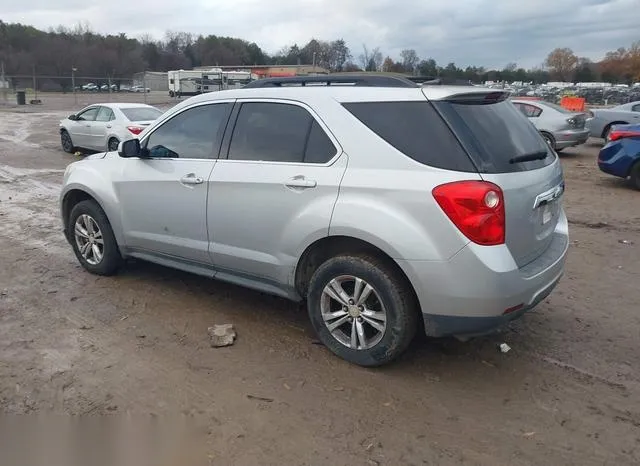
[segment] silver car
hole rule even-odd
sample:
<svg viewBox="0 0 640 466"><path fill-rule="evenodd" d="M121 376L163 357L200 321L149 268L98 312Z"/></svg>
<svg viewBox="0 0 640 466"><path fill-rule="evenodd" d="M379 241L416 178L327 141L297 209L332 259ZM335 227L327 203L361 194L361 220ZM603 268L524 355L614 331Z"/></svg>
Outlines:
<svg viewBox="0 0 640 466"><path fill-rule="evenodd" d="M607 139L610 131L613 126L619 124L629 124L640 123L640 101L637 101L606 109L591 109L591 117L587 124L592 137Z"/></svg>
<svg viewBox="0 0 640 466"><path fill-rule="evenodd" d="M512 102L534 125L545 139L556 151L560 151L566 148L576 146L585 143L589 136L589 131L586 127L587 114L579 112L571 112L558 105L551 103L538 100L525 100L513 99Z"/></svg>
<svg viewBox="0 0 640 466"><path fill-rule="evenodd" d="M81 265L92 274L113 275L128 256L223 280L306 303L313 328L327 348L347 361L366 366L382 365L401 355L421 326L429 336L485 334L533 309L554 289L562 274L569 243L567 221L562 205L564 185L560 160L535 129L507 99L506 92L475 87L419 86L406 79L356 75L347 77L274 78L255 81L246 88L199 95L182 102L158 119L137 139L123 142L118 152L99 153L67 166L60 202L65 235Z"/></svg>
<svg viewBox="0 0 640 466"><path fill-rule="evenodd" d="M66 152L73 152L80 148L99 151L116 151L120 142L139 135L152 122L163 113L156 108L145 104L125 103L107 103L91 105L74 114L60 121L59 128L62 148Z"/></svg>

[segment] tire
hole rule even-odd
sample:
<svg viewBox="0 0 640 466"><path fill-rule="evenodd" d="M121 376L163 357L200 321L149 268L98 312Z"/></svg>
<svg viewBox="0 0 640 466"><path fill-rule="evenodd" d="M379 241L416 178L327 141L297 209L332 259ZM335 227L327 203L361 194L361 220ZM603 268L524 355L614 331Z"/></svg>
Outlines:
<svg viewBox="0 0 640 466"><path fill-rule="evenodd" d="M631 184L635 189L640 190L640 161L637 161L632 167L630 171L630 180Z"/></svg>
<svg viewBox="0 0 640 466"><path fill-rule="evenodd" d="M541 132L542 137L543 137L548 144L555 150L555 145L556 145L554 137L549 133L545 132Z"/></svg>
<svg viewBox="0 0 640 466"><path fill-rule="evenodd" d="M628 124L625 122L620 122L616 121L609 124L604 128L602 135L602 139L604 139L605 143L605 144L609 142L608 140L609 138L609 134L613 126L615 125Z"/></svg>
<svg viewBox="0 0 640 466"><path fill-rule="evenodd" d="M63 129L60 133L61 137L61 144L63 151L69 153L73 153L77 150L73 144L71 137L67 131Z"/></svg>
<svg viewBox="0 0 640 466"><path fill-rule="evenodd" d="M84 200L75 205L71 211L67 225L67 229L75 255L82 266L92 274L108 276L115 274L122 263L122 258L110 224L103 210L94 200ZM91 240L89 244L89 250L84 255L80 248L87 244L87 240ZM82 227L85 234L77 233L76 228L77 223ZM94 245L102 252L101 258L95 254ZM90 234L92 225L95 234ZM98 243L102 239L102 244Z"/></svg>
<svg viewBox="0 0 640 466"><path fill-rule="evenodd" d="M332 352L346 361L362 366L369 367L379 366L391 362L405 351L415 336L418 322L418 307L413 293L403 277L385 262L374 256L362 255L342 255L327 260L315 272L310 281L307 305L311 323L320 341ZM357 298L358 294L362 297L364 293L356 293L356 279L364 281L361 290L367 289L365 285L369 285L372 289L362 302L364 309L358 307L358 302L354 300L353 304L343 305L347 297ZM342 290L348 296L343 295L345 299L337 300L339 292L333 291L334 298L330 296L332 283L339 286L332 289ZM372 321L377 324L377 328L371 325ZM330 330L332 324L338 326ZM329 317L329 311L334 314Z"/></svg>
<svg viewBox="0 0 640 466"><path fill-rule="evenodd" d="M107 150L110 152L116 151L118 150L118 146L120 141L117 138L113 137L114 138L110 138L107 145Z"/></svg>
<svg viewBox="0 0 640 466"><path fill-rule="evenodd" d="M175 95L174 91L170 90L172 91L169 91L169 94L170 98L174 98L175 96Z"/></svg>

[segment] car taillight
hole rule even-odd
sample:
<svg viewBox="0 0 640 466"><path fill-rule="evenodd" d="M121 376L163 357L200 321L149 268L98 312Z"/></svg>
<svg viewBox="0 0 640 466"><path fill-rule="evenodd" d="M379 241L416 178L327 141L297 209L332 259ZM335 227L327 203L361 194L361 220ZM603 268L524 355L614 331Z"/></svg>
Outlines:
<svg viewBox="0 0 640 466"><path fill-rule="evenodd" d="M144 127L134 126L128 126L127 128L131 133L135 135L139 135L144 129Z"/></svg>
<svg viewBox="0 0 640 466"><path fill-rule="evenodd" d="M475 243L482 245L497 245L505 243L505 221L504 198L502 190L495 184L483 181L460 181L440 185L433 189L432 194L439 205L448 217L465 236Z"/></svg>
<svg viewBox="0 0 640 466"><path fill-rule="evenodd" d="M640 130L617 130L613 129L609 134L608 139L610 141L614 141L625 138L634 137L640 137Z"/></svg>

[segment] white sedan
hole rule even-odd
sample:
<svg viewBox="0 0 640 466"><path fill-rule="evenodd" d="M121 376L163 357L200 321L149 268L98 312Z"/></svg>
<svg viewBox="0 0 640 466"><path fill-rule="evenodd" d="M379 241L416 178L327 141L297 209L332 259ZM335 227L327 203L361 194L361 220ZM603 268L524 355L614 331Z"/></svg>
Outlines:
<svg viewBox="0 0 640 466"><path fill-rule="evenodd" d="M156 108L145 104L125 103L92 104L79 112L71 115L65 119L60 121L60 132L62 148L66 152L71 153L80 148L99 151L116 151L120 142L137 137L146 127L160 116L162 112Z"/></svg>

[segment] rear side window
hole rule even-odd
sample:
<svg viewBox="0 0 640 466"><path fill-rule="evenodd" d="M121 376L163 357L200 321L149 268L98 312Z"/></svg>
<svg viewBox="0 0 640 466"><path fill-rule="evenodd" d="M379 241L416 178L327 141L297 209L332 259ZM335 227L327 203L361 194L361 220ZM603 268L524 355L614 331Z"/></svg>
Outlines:
<svg viewBox="0 0 640 466"><path fill-rule="evenodd" d="M538 117L542 114L542 109L532 105L520 103L514 103L514 104L525 116L530 117Z"/></svg>
<svg viewBox="0 0 640 466"><path fill-rule="evenodd" d="M433 105L439 111L460 140L481 173L505 173L534 170L554 163L555 157L536 129L520 111L509 101L463 101L434 101ZM512 163L514 158L534 154L546 153L547 157L542 160Z"/></svg>
<svg viewBox="0 0 640 466"><path fill-rule="evenodd" d="M416 161L429 166L456 171L475 172L475 168L454 135L428 101L409 102L369 102L347 103L343 104L345 108L376 134L399 151Z"/></svg>

